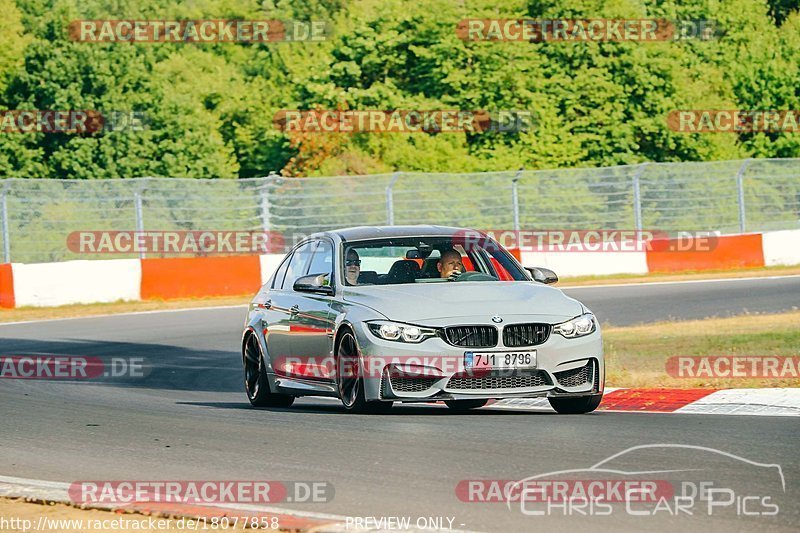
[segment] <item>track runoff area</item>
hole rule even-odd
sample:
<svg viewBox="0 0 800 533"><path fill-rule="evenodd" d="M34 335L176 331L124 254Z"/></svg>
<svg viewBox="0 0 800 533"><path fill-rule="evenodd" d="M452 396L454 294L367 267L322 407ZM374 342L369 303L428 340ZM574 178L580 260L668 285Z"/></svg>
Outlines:
<svg viewBox="0 0 800 533"><path fill-rule="evenodd" d="M0 390L10 425L38 435L34 451L46 442L55 463L26 464L22 449L32 447L13 430L0 439L11 454L1 469L7 476L0 478L0 495L100 509L124 510L167 521L147 524L152 530L227 527L312 531L526 531L535 519L558 528L576 524L597 529L629 529L643 512L657 530L680 514L699 527L727 527L735 520L789 528L794 506L785 501L785 489L792 489L786 436L800 413L799 388L607 388L603 404L593 415L556 417L541 398L495 401L471 415L429 416L444 410L440 405L397 407L392 415L344 418L336 401L310 398L287 410L252 410L241 401L239 368L232 364L229 330L239 328L244 308L234 306L0 325L0 336L14 355L3 360ZM754 308L772 312L791 311L789 295L800 286L796 276L565 288L618 328L644 321L693 319L714 314L735 316ZM510 473L507 461L488 461L486 474L469 476L452 471L452 453L407 465L400 475L381 461L382 431L395 434L398 448L388 447L393 457L401 457L408 424L429 436L417 436L432 450L441 430L492 440L535 430L530 442L544 442L552 449L567 448L574 459L564 464L562 455L546 452L539 461L527 455ZM674 355L662 370L676 379L796 379L797 357L718 354L708 356ZM192 431L186 424L204 428L192 461L169 459L150 449L161 469L143 468L140 460L112 457L91 426L109 417L125 421L111 441L150 431L171 442ZM375 452L366 453L379 474L395 477L399 485L415 487L413 479L424 479L437 495L423 488L402 492L403 505L387 501L379 487L368 484L348 494L355 473L298 481L297 464L329 464L346 473L347 435L359 432ZM217 481L253 478L229 463L213 466L220 449L229 449L229 434L262 435L267 424L290 445L273 459L258 457L265 471L277 473L265 481ZM307 436L316 432L337 451L324 461L308 443ZM711 464L713 472L689 478L654 472L653 463L665 470L697 470ZM64 524L44 521L44 514L12 525L29 529ZM87 449L67 468L66 448L83 443ZM480 464L486 457L468 447L458 453L471 464ZM90 433L69 430L76 412ZM188 385L172 377L180 367L189 368ZM651 301L658 301L659 316L641 312ZM761 435L768 435L777 452L761 448ZM741 439L735 446L724 433L732 428ZM132 526L98 521L110 531ZM426 471L437 472L447 483L427 478ZM579 436L577 443L560 435L565 430ZM534 418L522 424L505 413ZM39 335L42 326L52 331L46 340ZM175 471L196 473L191 480ZM482 421L494 420L491 430Z"/></svg>

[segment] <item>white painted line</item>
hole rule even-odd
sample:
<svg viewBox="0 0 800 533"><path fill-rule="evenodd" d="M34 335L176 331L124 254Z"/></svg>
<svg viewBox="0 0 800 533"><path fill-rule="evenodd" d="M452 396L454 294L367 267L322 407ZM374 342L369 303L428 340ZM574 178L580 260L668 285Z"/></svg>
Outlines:
<svg viewBox="0 0 800 533"><path fill-rule="evenodd" d="M766 389L730 389L717 391L675 411L676 413L742 415L767 416L800 416L800 388L768 388Z"/></svg>
<svg viewBox="0 0 800 533"><path fill-rule="evenodd" d="M74 505L68 494L70 483L6 476L0 475L0 497L21 498L26 498L70 504ZM326 533L338 533L354 530L346 525L347 517L341 515L294 510L276 507L246 504L204 504L197 507L211 507L229 510L233 510L271 514L280 514L304 519L325 520L330 520L331 524L326 524L308 529L309 532ZM411 533L434 533L440 531L450 533L479 533L472 531L453 529L423 529L411 528L402 530ZM359 527L359 531L368 531L372 533L390 532L390 530L373 529L367 530ZM112 505L103 505L96 508L114 509Z"/></svg>
<svg viewBox="0 0 800 533"><path fill-rule="evenodd" d="M672 412L664 411L626 410L618 409L610 410L598 409L591 414L610 413L608 414L619 413L637 414L648 415L715 415L738 416L800 416L800 412L777 411L748 412L748 409L741 409L737 410L733 408L738 406L721 406L719 410L709 409L686 410L686 407ZM481 409L490 409L494 407L503 410L512 410L542 413L555 413L552 409L541 407L507 406L497 406L491 405Z"/></svg>
<svg viewBox="0 0 800 533"><path fill-rule="evenodd" d="M0 483L19 484L35 487L44 487L54 489L62 489L66 492L69 488L70 483L63 482L32 479L0 475Z"/></svg>
<svg viewBox="0 0 800 533"><path fill-rule="evenodd" d="M800 416L800 388L769 388L765 389L726 389L716 391L674 411L616 410L609 410L604 412L664 414L701 414L757 416ZM496 408L501 409L537 412L546 411L552 411L545 397L500 400L483 408L488 409ZM605 388L606 394L619 389L613 388Z"/></svg>
<svg viewBox="0 0 800 533"><path fill-rule="evenodd" d="M68 489L70 484L61 482L48 481L5 476L0 476L0 497L9 497L39 499L48 501L65 502L69 502Z"/></svg>
<svg viewBox="0 0 800 533"><path fill-rule="evenodd" d="M211 507L229 510L233 510L254 512L280 514L294 516L300 518L304 518L337 521L343 521L347 518L344 516L324 513L320 513L305 511L299 511L269 506L246 504L211 504L202 504L203 507Z"/></svg>
<svg viewBox="0 0 800 533"><path fill-rule="evenodd" d="M0 497L30 498L71 504L75 504L69 497L68 491L70 483L5 476L0 476ZM339 521L344 521L346 517L339 515L293 510L276 507L242 504L204 504L200 507L212 507L245 511L283 514L303 518ZM113 504L108 506L113 509Z"/></svg>
<svg viewBox="0 0 800 533"><path fill-rule="evenodd" d="M611 284L583 285L556 287L562 290L573 290L586 289L603 288L634 287L663 285L686 284L709 283L769 280L780 280L785 279L800 278L800 275L785 275L781 276L761 276L734 278L724 278L693 280L662 281L654 282L638 282Z"/></svg>
<svg viewBox="0 0 800 533"><path fill-rule="evenodd" d="M98 318L105 318L122 316L148 315L152 314L169 313L186 312L208 310L219 310L239 308L247 308L249 304L243 304L239 305L214 306L202 307L180 308L176 309L158 310L101 314L75 317L57 318L47 318L36 320L9 322L0 322L0 326L17 325L32 324L46 322L93 319Z"/></svg>

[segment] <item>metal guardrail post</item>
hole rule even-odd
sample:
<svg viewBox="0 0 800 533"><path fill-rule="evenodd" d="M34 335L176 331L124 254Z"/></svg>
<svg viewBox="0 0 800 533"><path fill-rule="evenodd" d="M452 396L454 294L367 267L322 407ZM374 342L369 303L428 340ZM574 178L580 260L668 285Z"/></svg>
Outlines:
<svg viewBox="0 0 800 533"><path fill-rule="evenodd" d="M271 227L270 206L270 196L267 188L270 182L275 180L280 177L277 173L271 171L264 181L259 190L260 200L260 216L262 224L262 228L264 232L269 232Z"/></svg>
<svg viewBox="0 0 800 533"><path fill-rule="evenodd" d="M743 180L744 173L749 165L752 161L752 159L746 159L739 169L736 176L737 184L738 211L739 213L739 229L740 233L745 233L746 229L746 221L745 202Z"/></svg>
<svg viewBox="0 0 800 533"><path fill-rule="evenodd" d="M519 206L518 185L518 181L520 177L522 172L524 171L524 167L521 167L517 172L512 180L512 198L513 220L514 231L519 232L520 230L520 217Z"/></svg>
<svg viewBox="0 0 800 533"><path fill-rule="evenodd" d="M4 263L11 263L10 244L10 239L9 237L10 231L8 219L8 213L7 196L10 185L9 180L4 184L0 198L0 224L2 224L3 248L3 253Z"/></svg>
<svg viewBox="0 0 800 533"><path fill-rule="evenodd" d="M640 165L633 177L633 194L634 222L635 230L639 233L642 229L642 207L641 202L640 179L647 166L649 163L645 162Z"/></svg>
<svg viewBox="0 0 800 533"><path fill-rule="evenodd" d="M140 187L134 192L135 214L136 232L140 233L144 231L143 213L142 200L142 192L144 191L144 187ZM146 254L143 249L140 252L140 259L146 259Z"/></svg>
<svg viewBox="0 0 800 533"><path fill-rule="evenodd" d="M393 194L393 188L395 183L400 176L400 172L395 172L386 189L386 198L387 220L387 224L391 226L394 225L394 217Z"/></svg>

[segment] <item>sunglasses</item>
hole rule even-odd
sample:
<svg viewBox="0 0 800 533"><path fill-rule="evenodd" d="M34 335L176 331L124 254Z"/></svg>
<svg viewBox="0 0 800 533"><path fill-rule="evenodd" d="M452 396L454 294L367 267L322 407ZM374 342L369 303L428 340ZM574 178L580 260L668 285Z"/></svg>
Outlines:
<svg viewBox="0 0 800 533"><path fill-rule="evenodd" d="M361 260L359 259L357 260L345 260L346 266L361 266Z"/></svg>

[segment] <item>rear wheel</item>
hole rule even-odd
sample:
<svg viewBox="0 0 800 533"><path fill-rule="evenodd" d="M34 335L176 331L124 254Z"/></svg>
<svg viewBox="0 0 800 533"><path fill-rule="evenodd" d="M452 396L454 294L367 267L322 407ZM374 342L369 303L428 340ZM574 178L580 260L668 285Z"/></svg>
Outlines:
<svg viewBox="0 0 800 533"><path fill-rule="evenodd" d="M571 398L547 398L550 404L554 410L561 414L584 414L595 410L599 405L602 399L602 394L598 394L581 397Z"/></svg>
<svg viewBox="0 0 800 533"><path fill-rule="evenodd" d="M249 400L252 405L258 407L290 407L295 400L293 396L274 393L270 390L263 357L259 343L255 335L250 335L245 346L244 361L245 388Z"/></svg>
<svg viewBox="0 0 800 533"><path fill-rule="evenodd" d="M479 408L485 406L489 401L485 399L471 399L469 400L446 400L445 403L447 407L454 411L458 412L462 412L470 410Z"/></svg>
<svg viewBox="0 0 800 533"><path fill-rule="evenodd" d="M394 402L366 401L363 379L356 341L354 335L348 331L341 336L337 349L337 385L340 398L347 411L358 413L376 413L387 412L392 406Z"/></svg>

